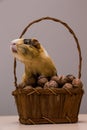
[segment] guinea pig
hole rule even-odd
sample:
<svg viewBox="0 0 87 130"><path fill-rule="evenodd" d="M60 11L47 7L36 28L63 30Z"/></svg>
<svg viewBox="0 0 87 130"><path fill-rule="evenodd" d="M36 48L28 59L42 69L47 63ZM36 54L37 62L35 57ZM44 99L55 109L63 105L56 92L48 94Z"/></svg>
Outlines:
<svg viewBox="0 0 87 130"><path fill-rule="evenodd" d="M25 67L25 69L24 74L23 74L21 83L19 85L20 87L24 87L28 85L30 85L35 86L37 81L38 76L43 76L47 78L51 78L53 76L57 75L57 71L53 62L45 49L39 42L37 39L27 39L19 38L21 39L16 39L11 42L11 47L10 47L12 51L14 57L19 60L23 63L24 63Z"/></svg>

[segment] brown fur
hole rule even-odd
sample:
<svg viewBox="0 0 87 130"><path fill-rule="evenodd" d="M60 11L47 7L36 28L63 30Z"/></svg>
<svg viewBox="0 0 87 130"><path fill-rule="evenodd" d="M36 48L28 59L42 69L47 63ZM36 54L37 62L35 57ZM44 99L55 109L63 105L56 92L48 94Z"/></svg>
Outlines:
<svg viewBox="0 0 87 130"><path fill-rule="evenodd" d="M24 41L24 39L20 39L12 41L12 45L11 47L14 57L15 57L19 60L24 63L25 67L25 73L23 74L21 86L23 86L23 87L27 85L35 85L36 81L38 76L44 76L48 78L53 77L51 76L57 75L57 72L55 67L54 64L44 48L42 46L36 39L30 39L29 44L25 44Z"/></svg>

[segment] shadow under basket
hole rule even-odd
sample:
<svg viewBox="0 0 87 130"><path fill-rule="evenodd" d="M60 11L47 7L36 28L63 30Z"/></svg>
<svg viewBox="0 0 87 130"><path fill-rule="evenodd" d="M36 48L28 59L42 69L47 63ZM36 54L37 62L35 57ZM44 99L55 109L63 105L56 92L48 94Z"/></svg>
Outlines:
<svg viewBox="0 0 87 130"><path fill-rule="evenodd" d="M78 115L81 101L83 93L83 92L82 88L69 89L71 90L67 91L67 89L61 88L46 89L40 88L41 89L35 88L29 89L16 89L12 94L14 95L16 103L19 116L19 121L24 124L39 124L54 123L52 124L59 123L74 123L78 121Z"/></svg>
<svg viewBox="0 0 87 130"><path fill-rule="evenodd" d="M15 98L16 103L19 116L19 119L20 123L25 124L46 124L69 123L74 123L78 121L78 117L81 101L84 92L82 88L83 87L81 87L65 88L64 87L60 88L48 88L34 87L36 88L30 87L32 88L28 87L22 88L18 87L17 83L16 70L16 57L14 60L14 76L16 89L12 92L12 94ZM56 22L58 22L64 25L72 35L74 38L77 45L77 47L79 54L79 64L78 79L82 78L81 77L81 65L82 61L81 52L78 40L75 34L71 28L64 22L58 19L49 17L43 17L41 18L36 20L30 23L23 31L20 37L21 38L30 26L35 23L39 22L43 20L52 20Z"/></svg>

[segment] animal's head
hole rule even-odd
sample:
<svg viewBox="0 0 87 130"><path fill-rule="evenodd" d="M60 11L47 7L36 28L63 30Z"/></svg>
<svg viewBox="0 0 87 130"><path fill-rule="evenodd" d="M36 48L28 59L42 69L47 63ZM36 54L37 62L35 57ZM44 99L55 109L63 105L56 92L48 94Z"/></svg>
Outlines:
<svg viewBox="0 0 87 130"><path fill-rule="evenodd" d="M33 39L24 39L20 38L22 39L17 39L12 41L11 45L11 49L13 53L14 57L15 57L19 60L23 62L31 60L34 58L35 58L40 55L40 53L44 51L41 45L38 41L39 40Z"/></svg>

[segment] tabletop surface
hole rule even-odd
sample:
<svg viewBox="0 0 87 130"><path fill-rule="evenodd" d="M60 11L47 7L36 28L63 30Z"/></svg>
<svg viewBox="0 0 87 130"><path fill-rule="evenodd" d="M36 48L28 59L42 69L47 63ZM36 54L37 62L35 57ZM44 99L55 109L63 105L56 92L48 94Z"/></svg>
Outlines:
<svg viewBox="0 0 87 130"><path fill-rule="evenodd" d="M0 116L0 130L47 130L45 129L50 130L59 130L57 129L62 130L87 130L87 114L81 114L78 116L79 120L78 123L66 124L52 124L38 125L26 125L20 124L18 120L18 116Z"/></svg>

